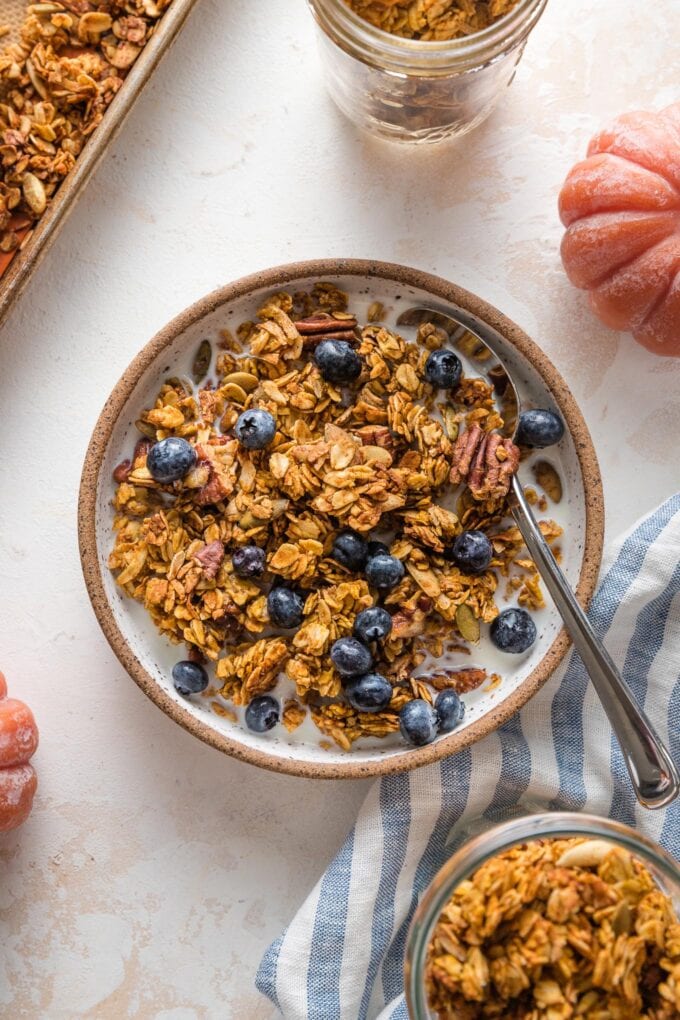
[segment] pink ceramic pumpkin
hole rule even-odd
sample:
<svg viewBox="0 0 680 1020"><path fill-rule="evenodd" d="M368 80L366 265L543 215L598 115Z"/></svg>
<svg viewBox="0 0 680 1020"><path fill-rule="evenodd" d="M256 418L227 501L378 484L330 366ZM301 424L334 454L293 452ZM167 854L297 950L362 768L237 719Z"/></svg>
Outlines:
<svg viewBox="0 0 680 1020"><path fill-rule="evenodd" d="M623 115L590 141L587 159L573 167L564 184L559 199L560 216L567 229L561 249L563 263L572 284L589 291L591 306L602 321L614 329L630 331L638 342L656 354L680 356L680 102L660 112L633 112Z"/></svg>
<svg viewBox="0 0 680 1020"><path fill-rule="evenodd" d="M38 730L31 710L21 701L7 697L7 689L4 676L0 672L0 833L15 828L23 823L29 815L37 785L36 774L29 761L38 746Z"/></svg>

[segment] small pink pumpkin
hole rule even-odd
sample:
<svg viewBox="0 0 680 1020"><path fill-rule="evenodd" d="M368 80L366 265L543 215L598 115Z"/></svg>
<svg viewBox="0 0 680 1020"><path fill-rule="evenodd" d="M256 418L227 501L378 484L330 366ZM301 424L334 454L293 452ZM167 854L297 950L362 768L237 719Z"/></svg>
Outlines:
<svg viewBox="0 0 680 1020"><path fill-rule="evenodd" d="M572 168L559 195L560 216L567 229L561 248L562 260L569 279L575 286L589 291L591 306L600 319L613 329L631 331L636 341L657 354L680 356L680 102L658 112L633 112L622 115L590 141L587 158Z"/></svg>

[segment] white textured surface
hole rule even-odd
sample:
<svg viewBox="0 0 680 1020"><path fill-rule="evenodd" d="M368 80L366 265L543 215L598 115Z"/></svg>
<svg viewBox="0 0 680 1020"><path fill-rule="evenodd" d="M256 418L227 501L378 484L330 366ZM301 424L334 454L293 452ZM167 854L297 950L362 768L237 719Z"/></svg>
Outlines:
<svg viewBox="0 0 680 1020"><path fill-rule="evenodd" d="M492 120L455 149L405 152L357 136L319 88L311 22L302 0L199 0L198 7L0 337L1 474L0 527L0 661L14 694L30 702L41 726L37 807L23 831L0 839L0 1016L56 1020L115 1018L270 1020L271 1010L251 988L258 958L327 862L351 822L366 785L320 784L259 773L205 748L163 717L124 675L98 630L83 588L76 550L75 499L85 444L104 399L133 354L173 314L218 284L258 268L298 258L344 255L394 259L446 275L502 307L544 345L581 400L601 457L612 533L678 487L675 438L680 430L680 362L657 359L595 323L559 268L556 192L567 170L599 123L626 108L663 105L677 99L677 0L657 0L652 15L635 0L551 0L512 88Z"/></svg>

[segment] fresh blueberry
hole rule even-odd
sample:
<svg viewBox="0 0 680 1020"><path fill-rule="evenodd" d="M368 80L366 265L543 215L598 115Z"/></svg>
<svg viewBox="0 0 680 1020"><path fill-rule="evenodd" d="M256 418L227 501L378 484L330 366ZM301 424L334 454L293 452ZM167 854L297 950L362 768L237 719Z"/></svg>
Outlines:
<svg viewBox="0 0 680 1020"><path fill-rule="evenodd" d="M518 445L536 448L544 448L559 442L564 435L565 427L561 418L555 413L546 409L531 409L520 414L515 436L515 440Z"/></svg>
<svg viewBox="0 0 680 1020"><path fill-rule="evenodd" d="M335 641L331 647L330 656L333 663L338 672L344 677L354 677L368 673L374 662L370 651L363 643L352 637L342 637Z"/></svg>
<svg viewBox="0 0 680 1020"><path fill-rule="evenodd" d="M278 721L280 712L278 702L272 697L267 695L254 698L248 705L245 712L245 721L248 728L256 733L263 733L272 729Z"/></svg>
<svg viewBox="0 0 680 1020"><path fill-rule="evenodd" d="M439 733L447 733L452 731L463 720L465 712L465 706L463 702L456 691L452 689L447 689L440 692L435 699L435 712L437 720L437 725Z"/></svg>
<svg viewBox="0 0 680 1020"><path fill-rule="evenodd" d="M445 558L452 562L462 570L469 573L481 573L489 567L493 554L492 544L484 532L477 530L463 531L455 540L452 546L447 549L444 554Z"/></svg>
<svg viewBox="0 0 680 1020"><path fill-rule="evenodd" d="M537 635L537 630L533 620L527 611L521 608L509 608L500 613L491 624L490 631L491 640L499 650L510 653L523 653L535 642Z"/></svg>
<svg viewBox="0 0 680 1020"><path fill-rule="evenodd" d="M367 544L361 535L352 529L347 529L342 531L335 537L330 555L344 567L356 572L361 571L365 566L368 553Z"/></svg>
<svg viewBox="0 0 680 1020"><path fill-rule="evenodd" d="M405 703L399 714L400 729L403 736L407 741L417 746L421 746L430 743L435 739L437 731L437 721L434 709L429 703L421 699L416 699Z"/></svg>
<svg viewBox="0 0 680 1020"><path fill-rule="evenodd" d="M302 621L304 601L301 595L289 588L281 586L272 588L267 597L267 607L271 623L280 628L289 629L298 627Z"/></svg>
<svg viewBox="0 0 680 1020"><path fill-rule="evenodd" d="M235 435L243 447L250 450L258 450L263 449L271 443L276 433L276 421L271 413L263 409L251 409L243 412L239 415L234 428Z"/></svg>
<svg viewBox="0 0 680 1020"><path fill-rule="evenodd" d="M232 562L235 574L242 578L251 578L261 576L264 571L266 563L266 555L264 550L254 545L246 545L237 548L232 555Z"/></svg>
<svg viewBox="0 0 680 1020"><path fill-rule="evenodd" d="M187 440L177 437L168 437L153 445L147 455L147 467L153 479L162 484L167 484L181 479L196 465L197 457L195 449Z"/></svg>
<svg viewBox="0 0 680 1020"><path fill-rule="evenodd" d="M175 689L183 696L187 697L205 690L209 683L207 672L201 664L187 660L176 663L172 670L172 676Z"/></svg>
<svg viewBox="0 0 680 1020"><path fill-rule="evenodd" d="M314 355L314 360L321 374L326 381L343 384L352 382L360 375L362 368L362 360L350 344L346 340L322 340L317 346Z"/></svg>
<svg viewBox="0 0 680 1020"><path fill-rule="evenodd" d="M345 693L351 706L361 712L379 712L386 708L390 703L392 695L392 687L388 680L381 674L369 673L364 675L350 679L344 687Z"/></svg>
<svg viewBox="0 0 680 1020"><path fill-rule="evenodd" d="M378 555L383 554L389 555L390 553L389 546L382 542L374 540L368 541L368 559L371 559Z"/></svg>
<svg viewBox="0 0 680 1020"><path fill-rule="evenodd" d="M392 617L386 609L378 606L373 606L359 612L354 622L354 633L358 639L365 643L369 643L381 640L390 633L392 626Z"/></svg>
<svg viewBox="0 0 680 1020"><path fill-rule="evenodd" d="M429 355L425 364L425 375L428 382L437 387L452 390L458 386L462 375L462 364L460 358L452 351L446 348L442 348L434 351Z"/></svg>
<svg viewBox="0 0 680 1020"><path fill-rule="evenodd" d="M369 584L377 588L386 590L394 588L404 577L405 569L401 560L388 554L381 553L368 560L366 565L365 572Z"/></svg>

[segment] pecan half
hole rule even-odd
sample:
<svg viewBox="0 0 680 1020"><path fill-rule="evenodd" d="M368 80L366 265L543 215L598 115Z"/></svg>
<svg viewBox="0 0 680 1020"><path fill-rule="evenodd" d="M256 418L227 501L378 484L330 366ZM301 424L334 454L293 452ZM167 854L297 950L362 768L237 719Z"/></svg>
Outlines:
<svg viewBox="0 0 680 1020"><path fill-rule="evenodd" d="M454 447L450 477L451 484L458 484L467 480L470 491L475 500L499 499L507 495L513 474L518 469L520 450L511 440L496 433L485 433L476 422L466 431L459 435Z"/></svg>
<svg viewBox="0 0 680 1020"><path fill-rule="evenodd" d="M484 441L485 435L479 425L475 423L466 431L459 434L454 446L450 476L451 483L455 485L459 484L467 479L473 460Z"/></svg>
<svg viewBox="0 0 680 1020"><path fill-rule="evenodd" d="M211 470L211 476L208 482L199 490L194 498L195 502L200 506L216 503L225 498L229 493L217 474Z"/></svg>
<svg viewBox="0 0 680 1020"><path fill-rule="evenodd" d="M357 325L357 320L353 318L338 319L326 314L319 314L294 322L294 326L307 343L316 343L328 339L340 339L355 343L359 342L354 331Z"/></svg>
<svg viewBox="0 0 680 1020"><path fill-rule="evenodd" d="M121 483L127 481L132 465L130 459L125 459L113 469L113 478L117 483Z"/></svg>
<svg viewBox="0 0 680 1020"><path fill-rule="evenodd" d="M194 558L200 563L203 569L203 575L208 579L215 579L225 555L224 545L220 540L215 540L207 545L196 553Z"/></svg>
<svg viewBox="0 0 680 1020"><path fill-rule="evenodd" d="M488 433L478 449L469 474L468 483L471 494L475 500L500 499L508 494L512 477L518 467L520 454L519 449L510 439L501 436L497 433Z"/></svg>
<svg viewBox="0 0 680 1020"><path fill-rule="evenodd" d="M485 681L488 675L486 669L480 668L465 668L458 670L443 670L425 679L436 690L453 689L460 694L475 690Z"/></svg>

